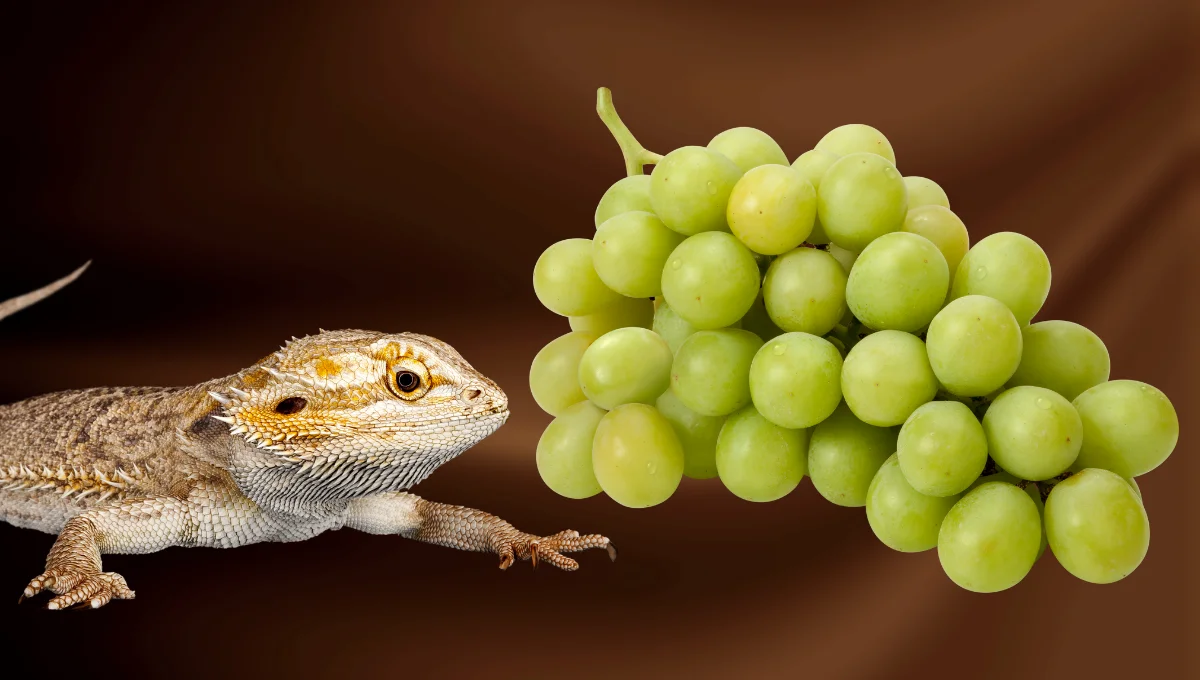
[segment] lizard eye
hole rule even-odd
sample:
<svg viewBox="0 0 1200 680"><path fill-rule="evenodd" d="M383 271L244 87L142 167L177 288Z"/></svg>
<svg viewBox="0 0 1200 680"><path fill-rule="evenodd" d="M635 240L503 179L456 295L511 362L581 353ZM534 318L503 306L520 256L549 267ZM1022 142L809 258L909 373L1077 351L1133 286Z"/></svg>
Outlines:
<svg viewBox="0 0 1200 680"><path fill-rule="evenodd" d="M387 373L383 376L388 390L397 397L405 401L417 401L424 395L436 384L426 366L419 361L408 357L404 357L389 364Z"/></svg>
<svg viewBox="0 0 1200 680"><path fill-rule="evenodd" d="M279 402L275 407L275 411L282 415L289 415L297 413L302 410L307 406L307 401L301 397L289 397Z"/></svg>
<svg viewBox="0 0 1200 680"><path fill-rule="evenodd" d="M420 387L421 379L415 372L404 370L396 373L396 383L400 390L406 393L411 393Z"/></svg>

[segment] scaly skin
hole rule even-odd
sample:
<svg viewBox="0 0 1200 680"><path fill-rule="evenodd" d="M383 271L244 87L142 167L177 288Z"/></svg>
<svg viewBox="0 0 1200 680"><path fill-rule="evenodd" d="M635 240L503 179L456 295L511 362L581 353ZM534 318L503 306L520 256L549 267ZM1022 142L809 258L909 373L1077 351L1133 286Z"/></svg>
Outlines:
<svg viewBox="0 0 1200 680"><path fill-rule="evenodd" d="M603 546L615 560L615 550L606 537L567 531L544 537L523 533L499 518L477 510L430 502L406 492L428 475L499 428L509 416L507 397L496 384L475 370L450 346L429 336L348 330L295 339L248 369L190 388L101 388L55 393L0 407L0 521L59 535L40 574L27 585L22 599L50 590L49 609L99 606L135 595L120 575L102 570L102 553L147 553L173 546L233 547L264 541L296 541L344 527L499 555L502 570L516 559L546 562L570 571L579 565L563 554ZM83 269L34 293L0 304L0 319L47 296L80 274Z"/></svg>

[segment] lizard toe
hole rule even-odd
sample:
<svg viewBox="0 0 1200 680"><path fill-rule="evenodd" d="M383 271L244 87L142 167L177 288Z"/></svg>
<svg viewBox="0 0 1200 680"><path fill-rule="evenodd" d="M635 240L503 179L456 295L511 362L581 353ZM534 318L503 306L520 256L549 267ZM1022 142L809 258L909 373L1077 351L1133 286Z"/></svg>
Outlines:
<svg viewBox="0 0 1200 680"><path fill-rule="evenodd" d="M114 599L132 599L135 593L128 587L124 578L119 574L109 572L87 575L79 578L74 586L68 589L53 589L58 595L49 601L47 608L51 610L61 610L71 608L100 608Z"/></svg>

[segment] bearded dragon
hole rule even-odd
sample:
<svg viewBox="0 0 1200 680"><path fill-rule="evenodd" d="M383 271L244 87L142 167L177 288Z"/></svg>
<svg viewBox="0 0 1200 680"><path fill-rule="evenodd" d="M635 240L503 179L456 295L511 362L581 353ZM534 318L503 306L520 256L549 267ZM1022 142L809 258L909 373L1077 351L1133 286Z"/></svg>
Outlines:
<svg viewBox="0 0 1200 680"><path fill-rule="evenodd" d="M527 534L487 512L427 501L407 491L500 427L510 415L507 397L497 384L478 372L451 345L421 334L341 330L293 339L246 370L191 387L96 388L53 393L0 407L0 521L58 535L41 573L30 581L20 600L51 591L48 609L99 608L114 599L133 599L134 593L120 574L102 571L102 554L150 553L173 546L230 548L264 541L301 541L343 527L498 555L503 570L519 558L574 571L579 564L564 554L603 547L614 561L617 553L608 537L564 531L547 536ZM0 304L0 319L42 299L79 277L85 267L44 288Z"/></svg>

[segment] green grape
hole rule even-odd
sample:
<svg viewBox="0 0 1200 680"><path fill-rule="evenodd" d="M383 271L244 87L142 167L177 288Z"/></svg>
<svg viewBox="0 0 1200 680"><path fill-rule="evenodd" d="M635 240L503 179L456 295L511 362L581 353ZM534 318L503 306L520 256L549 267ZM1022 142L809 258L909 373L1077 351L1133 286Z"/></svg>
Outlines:
<svg viewBox="0 0 1200 680"><path fill-rule="evenodd" d="M591 314L618 301L620 296L605 285L596 273L592 261L593 242L587 239L574 238L557 242L545 250L535 264L533 280L535 293L541 303L549 310L562 316L578 316Z"/></svg>
<svg viewBox="0 0 1200 680"><path fill-rule="evenodd" d="M731 234L722 232L708 232L689 237L674 250L662 272L662 287L664 299L678 315L698 329L715 329L729 326L743 317L750 308L759 290L760 280L758 266L751 252Z"/></svg>
<svg viewBox="0 0 1200 680"><path fill-rule="evenodd" d="M715 457L717 439L726 418L700 415L687 407L669 388L657 399L656 406L661 415L670 422L682 446L685 458L683 474L692 479L709 479L717 476Z"/></svg>
<svg viewBox="0 0 1200 680"><path fill-rule="evenodd" d="M590 497L602 492L594 474L592 460L593 439L598 425L606 412L585 400L569 407L559 416L553 420L540 437L536 451L536 465L542 480L550 489L567 498L581 499Z"/></svg>
<svg viewBox="0 0 1200 680"><path fill-rule="evenodd" d="M1092 387L1076 397L1074 403L1083 424L1083 444L1077 461L1087 467L1107 469L1125 477L1140 476L1160 466L1174 450L1179 437L1179 421L1175 409L1165 394L1148 384L1131 380L1115 380Z"/></svg>
<svg viewBox="0 0 1200 680"><path fill-rule="evenodd" d="M953 277L958 267L970 248L970 241L967 229L960 218L948 208L938 205L928 205L913 208L911 204L901 230L925 237L937 246L945 258L949 273Z"/></svg>
<svg viewBox="0 0 1200 680"><path fill-rule="evenodd" d="M962 397L984 396L1002 387L1013 374L1020 362L1022 351L1022 338L1019 325L1007 307L996 299L978 295L973 295L953 300L935 316L929 326L926 338L928 354L932 368L939 381L949 392Z"/></svg>
<svg viewBox="0 0 1200 680"><path fill-rule="evenodd" d="M739 323L741 328L752 332L765 342L781 335L784 331L776 326L770 318L766 309L761 290L750 309Z"/></svg>
<svg viewBox="0 0 1200 680"><path fill-rule="evenodd" d="M1105 584L1123 579L1138 567L1147 553L1150 539L1150 529L1147 514L1138 494L1117 474L1103 469L1086 469L1055 485L1046 501L1045 525L1050 547L1057 560L1069 572L1078 578L1092 583Z"/></svg>
<svg viewBox="0 0 1200 680"><path fill-rule="evenodd" d="M882 464L896 449L897 436L894 429L871 426L859 420L843 403L826 419L813 428L808 454L808 472L817 491L829 501L844 507L863 507L866 503L870 484Z"/></svg>
<svg viewBox="0 0 1200 680"><path fill-rule="evenodd" d="M919 235L903 232L896 232L884 235L875 240L860 253L850 273L846 287L847 304L856 317L870 328L881 330L887 329L914 332L928 325L945 303L949 286L949 271L944 256L932 242Z"/></svg>
<svg viewBox="0 0 1200 680"><path fill-rule="evenodd" d="M1053 391L1033 386L1019 386L1005 391L991 403L982 421L990 455L1000 467L1021 479L1037 481L1049 479L1066 471L1078 456L1084 433L1079 414L1069 401Z"/></svg>
<svg viewBox="0 0 1200 680"><path fill-rule="evenodd" d="M1131 486L1140 500L1142 497L1142 493L1135 477L1130 477L1114 473L1122 477L1123 480ZM1078 457L1068 470L1071 473L1078 473L1085 469L1089 469L1089 466L1082 464ZM1104 469L1102 468L1090 468L1093 469Z"/></svg>
<svg viewBox="0 0 1200 680"><path fill-rule="evenodd" d="M607 220L619 214L631 211L639 211L652 212L649 194L650 186L650 176L644 175L634 175L621 178L607 189L599 203L595 212L594 221L597 228Z"/></svg>
<svg viewBox="0 0 1200 680"><path fill-rule="evenodd" d="M677 353L679 348L688 337L697 332L696 328L674 312L666 302L659 299L654 315L653 330L666 340L673 353ZM742 320L730 324L727 328L742 328Z"/></svg>
<svg viewBox="0 0 1200 680"><path fill-rule="evenodd" d="M633 508L649 507L666 501L676 490L681 480L685 463L683 448L670 422L653 407L643 404L627 404L614 408L602 418L597 428L592 448L593 469L598 483L606 494L619 504Z"/></svg>
<svg viewBox="0 0 1200 680"><path fill-rule="evenodd" d="M578 371L581 358L597 336L583 332L571 332L553 340L540 350L534 358L530 368L529 381L531 393L540 409L554 416L561 415L567 407L586 399L578 381Z"/></svg>
<svg viewBox="0 0 1200 680"><path fill-rule="evenodd" d="M685 340L676 354L671 370L671 390L689 409L706 416L725 416L743 407L751 402L748 378L751 362L764 341L751 332L739 328L696 332Z"/></svg>
<svg viewBox="0 0 1200 680"><path fill-rule="evenodd" d="M1011 386L1032 385L1051 389L1070 401L1086 390L1108 380L1110 369L1110 358L1104 343L1095 333L1080 325L1068 321L1050 320L1022 327L1023 347L1021 360L1016 371L1007 383Z"/></svg>
<svg viewBox="0 0 1200 680"><path fill-rule="evenodd" d="M1040 559L1048 545L1044 524L1045 507L1038 484L1033 482L1023 481L1004 471L999 469L994 473L980 477L968 487L967 492L985 483L1000 481L1016 486L1024 491L1029 498L1033 501L1038 511L1041 525L1041 537L1038 551L1035 560Z"/></svg>
<svg viewBox="0 0 1200 680"><path fill-rule="evenodd" d="M939 529L946 514L959 499L957 495L938 497L922 494L911 486L901 471L896 454L892 454L882 465L873 478L868 488L866 500L866 511L869 524L877 537L887 546L900 552L921 552L937 546Z"/></svg>
<svg viewBox="0 0 1200 680"><path fill-rule="evenodd" d="M585 332L597 337L617 328L630 327L652 328L655 311L652 300L622 297L615 303L605 307L590 315L570 317L569 321L572 331Z"/></svg>
<svg viewBox="0 0 1200 680"><path fill-rule="evenodd" d="M762 165L748 171L736 184L730 196L727 211L727 222L733 234L753 252L770 255L781 254L797 247L809 237L816 216L816 196L813 187L802 175L786 165Z"/></svg>
<svg viewBox="0 0 1200 680"><path fill-rule="evenodd" d="M815 189L819 187L821 179L827 171L841 156L821 149L812 149L800 155L792 164L792 168L796 170L812 184Z"/></svg>
<svg viewBox="0 0 1200 680"><path fill-rule="evenodd" d="M685 146L668 153L654 168L651 175L650 198L653 210L668 227L684 235L692 235L709 231L727 230L726 208L731 191L742 174L741 168L723 154L704 147Z"/></svg>
<svg viewBox="0 0 1200 680"><path fill-rule="evenodd" d="M824 420L832 414L841 400L840 377L842 358L836 347L823 338L804 333L785 333L764 344L752 360L749 379L752 401L760 413L771 422L783 427L794 429L808 428Z"/></svg>
<svg viewBox="0 0 1200 680"><path fill-rule="evenodd" d="M970 591L985 593L1002 591L1019 583L1030 570L1037 559L1042 530L1038 510L1030 496L1014 485L998 481L985 483L968 492L951 509L944 519L938 536L938 553L940 562L947 575L959 586Z"/></svg>
<svg viewBox="0 0 1200 680"><path fill-rule="evenodd" d="M596 339L584 352L579 362L578 381L584 395L599 407L610 410L622 404L635 403L652 404L669 386L671 365L673 358L668 345L659 335L647 329L630 327L614 330Z"/></svg>
<svg viewBox="0 0 1200 680"><path fill-rule="evenodd" d="M756 167L767 164L788 165L787 157L781 148L770 136L758 129L749 127L738 127L721 132L710 141L707 147L722 154L734 162L742 172L747 172Z"/></svg>
<svg viewBox="0 0 1200 680"><path fill-rule="evenodd" d="M716 465L720 479L731 492L745 500L759 502L774 501L787 495L797 486L805 474L809 431L805 429L789 429L777 426L761 416L751 404L729 416L721 430L716 447Z"/></svg>
<svg viewBox="0 0 1200 680"><path fill-rule="evenodd" d="M817 206L818 216L826 234L831 241L848 250L861 251L876 238L901 229L907 210L907 201L903 179L893 165L879 156L869 153L857 153L844 156L835 162L826 172L817 191Z"/></svg>
<svg viewBox="0 0 1200 680"><path fill-rule="evenodd" d="M842 266L847 275L851 272L852 268L860 253L856 251L851 251L840 247L835 244L829 244L827 252L837 260Z"/></svg>
<svg viewBox="0 0 1200 680"><path fill-rule="evenodd" d="M871 425L885 427L903 424L916 409L936 397L938 384L928 360L925 344L918 337L899 331L886 330L870 334L854 345L845 358L841 378L841 387L846 404L858 418Z"/></svg>
<svg viewBox="0 0 1200 680"><path fill-rule="evenodd" d="M640 211L629 211L609 219L599 227L593 240L593 264L597 274L606 286L623 295L634 298L647 298L661 295L662 271L670 254L683 240L682 236L668 228L653 214Z"/></svg>
<svg viewBox="0 0 1200 680"><path fill-rule="evenodd" d="M1131 478L1124 478L1127 483L1129 484L1136 494L1139 500L1142 500L1142 493L1138 484L1137 483L1135 478L1129 477Z"/></svg>
<svg viewBox="0 0 1200 680"><path fill-rule="evenodd" d="M1041 308L1048 294L1051 284L1051 268L1047 256L1038 244L1026 236L1011 232L1000 232L984 238L968 251L955 271L951 294L954 299L968 295L983 295L995 298L1007 305L1021 325L1027 325Z"/></svg>
<svg viewBox="0 0 1200 680"><path fill-rule="evenodd" d="M830 166L840 157L835 154L819 149L813 149L802 154L792 163L792 167L808 180L815 190L819 187L821 179ZM825 244L830 242L818 217L814 216L813 228L807 240L811 244Z"/></svg>
<svg viewBox="0 0 1200 680"><path fill-rule="evenodd" d="M772 322L785 331L802 332L822 336L830 332L846 312L845 294L847 275L839 262L830 254L816 249L804 247L795 249L776 258L770 265L764 278L762 292L766 309Z"/></svg>
<svg viewBox="0 0 1200 680"><path fill-rule="evenodd" d="M896 159L894 152L890 143L882 133L873 127L863 124L848 124L837 127L826 134L816 145L816 149L843 156L855 153L870 153L878 155L886 159L890 164L895 165Z"/></svg>
<svg viewBox="0 0 1200 680"><path fill-rule="evenodd" d="M988 456L987 440L982 426L968 407L958 401L933 401L915 410L901 428L897 442L897 449L899 465L907 481L920 493L932 496L944 497L962 493L978 479L986 464Z"/></svg>
<svg viewBox="0 0 1200 680"><path fill-rule="evenodd" d="M909 210L922 206L935 205L950 208L948 197L944 190L934 181L923 177L915 176L905 176L904 180L907 191Z"/></svg>

